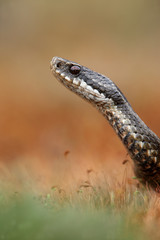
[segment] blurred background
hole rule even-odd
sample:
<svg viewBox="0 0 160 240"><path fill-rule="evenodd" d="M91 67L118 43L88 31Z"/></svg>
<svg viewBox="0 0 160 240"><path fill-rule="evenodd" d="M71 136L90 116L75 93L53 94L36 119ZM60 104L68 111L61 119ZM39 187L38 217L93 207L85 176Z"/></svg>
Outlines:
<svg viewBox="0 0 160 240"><path fill-rule="evenodd" d="M110 77L120 88L136 111L152 130L159 134L160 130L160 111L159 107L160 97L160 70L159 66L160 58L160 2L156 0L137 0L133 1L121 0L108 1L104 0L97 1L83 0L79 1L67 0L58 1L52 0L0 0L0 100L0 173L2 180L7 178L11 184L20 186L23 181L30 186L31 180L44 189L53 185L70 185L88 178L87 174L91 172L96 175L100 173L106 176L114 176L120 180L126 170L126 164L121 164L124 160L129 159L124 148L116 135L104 118L92 106L64 88L51 74L49 64L53 56L59 56L79 63Z"/></svg>

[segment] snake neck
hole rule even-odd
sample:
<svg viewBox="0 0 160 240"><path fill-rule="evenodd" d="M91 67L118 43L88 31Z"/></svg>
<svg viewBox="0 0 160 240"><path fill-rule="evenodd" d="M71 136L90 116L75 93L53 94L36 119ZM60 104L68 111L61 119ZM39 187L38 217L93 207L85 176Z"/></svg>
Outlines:
<svg viewBox="0 0 160 240"><path fill-rule="evenodd" d="M143 179L143 183L148 182L148 179L151 179L151 185L156 188L157 185L160 184L160 176L157 177L157 171L159 176L160 172L160 141L156 134L151 131L133 110L128 102L120 105L115 105L111 100L110 104L105 104L96 106L109 122L125 146L130 156L134 162L134 169L137 177Z"/></svg>

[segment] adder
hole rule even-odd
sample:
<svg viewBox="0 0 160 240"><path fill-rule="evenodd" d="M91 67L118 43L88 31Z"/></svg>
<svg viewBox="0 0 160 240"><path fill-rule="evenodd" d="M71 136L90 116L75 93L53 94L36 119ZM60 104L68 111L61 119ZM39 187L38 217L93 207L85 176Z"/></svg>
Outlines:
<svg viewBox="0 0 160 240"><path fill-rule="evenodd" d="M146 125L134 111L129 103L118 87L107 77L91 70L88 68L74 62L58 57L54 57L50 64L51 70L54 76L66 87L78 95L85 99L97 108L104 116L109 122L115 131L126 148L130 156L133 161L134 169L135 174L140 181L141 182L154 190L159 191L160 181L160 141L159 137L146 126Z"/></svg>

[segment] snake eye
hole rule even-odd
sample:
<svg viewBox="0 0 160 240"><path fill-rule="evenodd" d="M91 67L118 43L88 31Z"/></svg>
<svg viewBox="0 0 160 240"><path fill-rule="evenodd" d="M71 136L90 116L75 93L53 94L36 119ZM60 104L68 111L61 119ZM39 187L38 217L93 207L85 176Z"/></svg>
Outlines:
<svg viewBox="0 0 160 240"><path fill-rule="evenodd" d="M70 73L74 75L76 75L80 73L81 69L79 66L73 65L69 68Z"/></svg>

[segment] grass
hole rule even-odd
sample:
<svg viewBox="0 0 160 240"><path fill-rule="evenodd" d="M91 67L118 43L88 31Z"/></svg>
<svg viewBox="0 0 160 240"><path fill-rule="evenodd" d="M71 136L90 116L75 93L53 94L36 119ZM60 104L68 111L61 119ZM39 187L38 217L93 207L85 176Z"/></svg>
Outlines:
<svg viewBox="0 0 160 240"><path fill-rule="evenodd" d="M63 178L60 185L56 184L56 181L51 179L47 181L48 171L43 177L41 170L35 175L30 165L22 166L15 163L8 171L4 168L5 171L1 171L0 188L0 240L21 239L25 240L32 239L39 240L44 239L48 240L51 239L88 240L107 239L111 240L128 239L143 239L147 240L152 239L158 240L160 237L159 227L160 221L160 216L159 195L144 188L138 184L137 179L132 178L133 173L130 172L130 165L128 162L124 167L124 173L121 179L113 174L107 175L104 168L102 170L96 169L96 171L90 168L76 179L69 168L65 168L65 160L62 167L68 171L69 179ZM57 177L61 172L57 171ZM5 172L8 178L2 174ZM66 163L68 167L68 161Z"/></svg>
<svg viewBox="0 0 160 240"><path fill-rule="evenodd" d="M135 185L128 185L126 181L120 184L121 183L115 181L107 182L94 182L90 177L90 181L86 181L77 187L67 191L57 186L52 186L48 193L34 193L21 191L17 192L9 191L11 192L1 191L0 198L0 239L8 240L13 239L21 239L25 240L32 239L38 240L45 239L62 239L78 240L82 239L91 240L104 239L115 240L124 239L122 240L143 239L159 239L160 235L157 230L160 216L159 205L159 199L156 194L142 188L139 188Z"/></svg>
<svg viewBox="0 0 160 240"><path fill-rule="evenodd" d="M47 196L45 201L40 201L36 199L30 199L27 197L19 199L17 197L8 204L2 207L1 204L0 215L0 239L27 239L90 239L132 239L141 239L144 237L143 230L133 221L133 217L136 217L131 214L130 219L125 215L123 211L121 212L114 213L114 210L110 208L96 210L92 210L87 207L82 208L82 206L57 206L57 204Z"/></svg>

